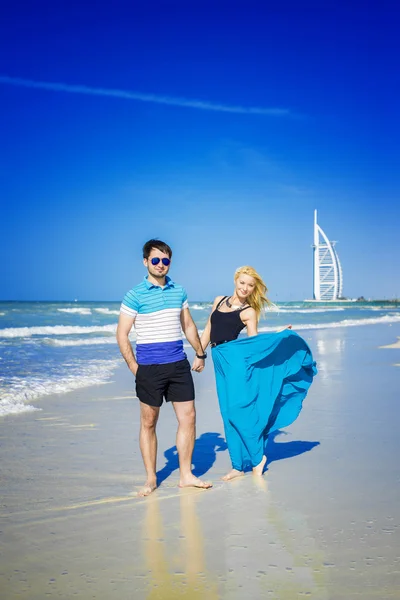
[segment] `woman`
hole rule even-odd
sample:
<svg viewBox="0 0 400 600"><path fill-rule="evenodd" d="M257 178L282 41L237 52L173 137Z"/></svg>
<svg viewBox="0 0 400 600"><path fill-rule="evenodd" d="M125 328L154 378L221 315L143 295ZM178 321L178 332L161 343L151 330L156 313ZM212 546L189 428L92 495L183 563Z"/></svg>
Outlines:
<svg viewBox="0 0 400 600"><path fill-rule="evenodd" d="M245 466L250 463L255 475L261 476L267 459L264 453L265 444L269 433L292 423L301 411L302 402L317 371L309 348L301 337L289 330L291 326L272 334L258 335L257 325L264 306L271 304L266 296L267 288L259 274L249 265L237 269L234 276L235 288L231 296L218 296L214 301L210 317L201 337L204 350L211 343L219 403L224 425L226 440L232 463L232 470L221 479L226 481L243 475ZM237 339L238 335L245 327L249 337Z"/></svg>

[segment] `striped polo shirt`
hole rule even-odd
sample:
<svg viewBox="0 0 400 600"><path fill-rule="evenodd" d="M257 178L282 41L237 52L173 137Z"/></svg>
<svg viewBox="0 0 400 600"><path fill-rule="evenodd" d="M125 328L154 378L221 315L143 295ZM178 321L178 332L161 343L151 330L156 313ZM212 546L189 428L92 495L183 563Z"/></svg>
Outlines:
<svg viewBox="0 0 400 600"><path fill-rule="evenodd" d="M183 308L188 308L187 294L184 288L167 277L165 286L161 287L153 284L145 277L143 281L127 293L122 302L120 311L125 314L135 319L134 324L137 336L136 347L136 356L138 364L163 364L175 362L185 359L186 355L183 349L183 343L180 316Z"/></svg>

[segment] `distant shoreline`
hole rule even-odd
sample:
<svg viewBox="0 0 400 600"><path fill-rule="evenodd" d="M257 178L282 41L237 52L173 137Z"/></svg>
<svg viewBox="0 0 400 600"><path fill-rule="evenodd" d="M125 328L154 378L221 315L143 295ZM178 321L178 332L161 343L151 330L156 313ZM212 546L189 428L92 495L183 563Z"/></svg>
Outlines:
<svg viewBox="0 0 400 600"><path fill-rule="evenodd" d="M335 304L342 305L346 304L350 306L371 305L369 304L394 305L400 305L400 299L396 298L392 299L365 299L361 300L355 299L349 299L326 301L320 301L312 299L298 300L279 300L273 302L276 304L317 304L321 306L334 306ZM121 299L117 300L19 300L0 300L0 304L9 304L13 303L24 304L99 304L107 303L120 304ZM194 304L198 303L203 304L212 303L214 299L206 300L190 300L190 304Z"/></svg>
<svg viewBox="0 0 400 600"><path fill-rule="evenodd" d="M305 305L307 303L314 304L331 306L337 304L341 305L345 304L350 306L353 305L365 305L374 304L378 303L384 305L400 305L400 299L364 299L360 300L356 299L341 299L329 301L323 300L323 301L311 299L306 299L302 301Z"/></svg>

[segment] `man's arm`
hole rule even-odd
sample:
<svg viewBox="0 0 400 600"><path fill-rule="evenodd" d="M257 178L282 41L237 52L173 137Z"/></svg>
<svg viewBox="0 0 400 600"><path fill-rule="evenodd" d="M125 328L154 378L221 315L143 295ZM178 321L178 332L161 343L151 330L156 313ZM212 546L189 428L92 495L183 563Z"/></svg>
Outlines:
<svg viewBox="0 0 400 600"><path fill-rule="evenodd" d="M120 351L130 370L135 377L138 369L138 364L134 355L131 344L129 340L129 334L134 323L135 319L123 313L120 313L117 329L116 336Z"/></svg>
<svg viewBox="0 0 400 600"><path fill-rule="evenodd" d="M197 328L195 324L188 308L183 308L180 317L182 329L188 341L198 355L203 355L204 353L200 340ZM204 359L199 359L196 357L193 363L192 370L200 372L204 367Z"/></svg>

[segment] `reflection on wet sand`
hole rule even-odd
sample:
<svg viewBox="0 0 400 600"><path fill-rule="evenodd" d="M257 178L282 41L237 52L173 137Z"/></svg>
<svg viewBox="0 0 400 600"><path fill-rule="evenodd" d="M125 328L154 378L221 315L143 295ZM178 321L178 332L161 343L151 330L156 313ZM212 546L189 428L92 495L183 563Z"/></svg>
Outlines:
<svg viewBox="0 0 400 600"><path fill-rule="evenodd" d="M268 488L268 477L256 478L250 474L226 484L220 484L211 492L192 490L181 490L175 498L163 496L161 488L143 506L145 511L142 530L143 555L145 563L145 597L149 600L172 600L176 598L243 600L243 594L254 599L272 598L282 600L291 600L302 596L317 600L327 600L329 596L326 590L326 565L314 537L310 534L304 515L287 507L283 502L275 502Z"/></svg>
<svg viewBox="0 0 400 600"><path fill-rule="evenodd" d="M329 596L325 588L323 557L316 544L315 540L310 534L303 516L299 513L290 511L273 501L266 479L247 476L232 483L227 504L229 508L225 550L229 577L221 597L231 600L241 600L244 596L256 599L272 598L282 600L290 600L303 597L318 600L327 600Z"/></svg>
<svg viewBox="0 0 400 600"><path fill-rule="evenodd" d="M318 600L328 600L329 596L326 587L326 566L323 554L317 547L315 539L310 535L304 517L299 513L286 514L271 504L268 509L268 522L273 525L282 546L289 555L292 564L285 567L286 577L271 574L268 583L270 588L280 595L275 596L282 600L291 600L301 595Z"/></svg>
<svg viewBox="0 0 400 600"><path fill-rule="evenodd" d="M196 512L196 502L199 494L204 493L193 490L181 490L179 499L180 507L180 532L176 531L176 538L177 544L172 544L166 541L160 503L156 493L148 502L143 528L143 542L146 565L149 571L147 600L172 600L178 597L193 600L206 598L212 600L219 598L216 584L206 572L204 550L204 540L200 521ZM170 530L170 514L167 509L165 527Z"/></svg>
<svg viewBox="0 0 400 600"><path fill-rule="evenodd" d="M346 348L346 339L337 335L337 337L326 337L326 332L323 330L318 330L315 335L317 351L315 357L317 361L319 375L323 381L329 382L334 373L342 370L343 366L342 362L344 353Z"/></svg>

